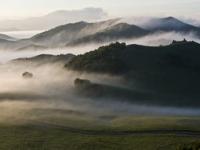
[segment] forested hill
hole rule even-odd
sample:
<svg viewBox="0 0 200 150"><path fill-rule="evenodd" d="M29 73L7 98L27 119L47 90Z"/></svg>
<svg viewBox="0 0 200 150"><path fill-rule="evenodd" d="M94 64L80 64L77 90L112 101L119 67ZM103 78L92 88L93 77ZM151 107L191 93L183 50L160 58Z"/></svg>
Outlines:
<svg viewBox="0 0 200 150"><path fill-rule="evenodd" d="M124 43L114 43L107 46L100 47L99 49L89 52L83 55L80 55L74 58L70 63L66 65L67 68L80 71L92 72L116 74L124 74L131 71L151 71L155 70L160 71L167 68L176 69L184 69L192 71L198 71L200 68L200 44L193 42L182 41L180 42L174 41L173 43L167 46L151 47L147 46L135 45L127 45Z"/></svg>
<svg viewBox="0 0 200 150"><path fill-rule="evenodd" d="M105 46L91 52L81 55L75 57L64 67L74 70L84 72L103 73L107 73L113 75L118 75L122 76L131 83L135 86L148 90L173 93L182 93L192 95L194 96L199 93L200 81L199 79L200 75L200 44L194 42L180 41L174 41L170 45L166 46L153 47L137 45L127 45L124 43L116 43Z"/></svg>

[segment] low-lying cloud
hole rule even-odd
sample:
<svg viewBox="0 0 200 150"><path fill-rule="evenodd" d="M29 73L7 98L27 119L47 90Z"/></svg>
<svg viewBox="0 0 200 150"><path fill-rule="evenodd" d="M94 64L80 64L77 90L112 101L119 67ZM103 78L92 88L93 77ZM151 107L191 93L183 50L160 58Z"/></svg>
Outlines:
<svg viewBox="0 0 200 150"><path fill-rule="evenodd" d="M40 50L30 50L32 49L16 51L12 50L0 50L0 62L3 63L7 62L13 59L36 56L42 54L50 54L54 55L67 54L71 53L76 55L83 54L90 51L94 50L100 47L101 46L110 44L112 42L117 42L115 41L124 42L127 44L136 44L150 46L154 46L167 45L171 44L173 40L182 41L184 38L189 41L194 41L200 43L200 39L196 36L195 32L191 32L187 34L183 34L178 32L159 32L152 34L139 38L127 39L111 40L107 40L110 42L98 43L90 43L82 44L77 46L69 47L60 47L52 49Z"/></svg>
<svg viewBox="0 0 200 150"><path fill-rule="evenodd" d="M115 86L120 86L121 82L121 78L116 76L90 74L82 73L82 74L75 72L69 71L63 68L63 64L46 64L35 67L34 65L18 64L11 64L0 65L0 80L1 84L0 89L0 121L10 120L16 119L29 120L38 118L43 117L51 117L48 115L56 115L56 112L63 113L67 113L79 115L87 114L89 116L101 116L107 114L124 116L129 115L190 115L194 116L196 115L200 115L200 111L197 109L184 108L162 107L145 105L140 105L128 102L118 101L114 99L101 98L101 99L81 97L81 96L76 94L74 87L74 80L77 78L88 79L95 83L99 83L104 84ZM33 73L33 79L24 79L21 74L26 71ZM39 113L38 115L38 111L43 111Z"/></svg>

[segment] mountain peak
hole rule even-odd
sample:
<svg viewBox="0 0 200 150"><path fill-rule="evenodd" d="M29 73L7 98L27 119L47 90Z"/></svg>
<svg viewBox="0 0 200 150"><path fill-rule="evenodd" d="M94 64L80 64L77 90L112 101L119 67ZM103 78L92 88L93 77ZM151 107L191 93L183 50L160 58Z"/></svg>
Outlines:
<svg viewBox="0 0 200 150"><path fill-rule="evenodd" d="M177 31L186 32L186 31L188 32L196 30L196 27L186 23L174 17L170 16L169 17L153 19L149 21L145 27L145 28L150 30L165 31Z"/></svg>
<svg viewBox="0 0 200 150"><path fill-rule="evenodd" d="M170 16L162 19L169 20L179 20L177 18Z"/></svg>
<svg viewBox="0 0 200 150"><path fill-rule="evenodd" d="M174 17L170 16L169 17L163 18L161 18L161 22L162 21L173 23L185 24L185 23Z"/></svg>

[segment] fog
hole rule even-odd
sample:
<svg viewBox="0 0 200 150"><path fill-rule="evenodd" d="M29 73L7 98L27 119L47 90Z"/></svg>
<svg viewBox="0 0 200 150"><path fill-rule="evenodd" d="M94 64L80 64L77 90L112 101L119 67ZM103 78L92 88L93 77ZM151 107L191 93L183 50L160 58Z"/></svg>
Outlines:
<svg viewBox="0 0 200 150"><path fill-rule="evenodd" d="M5 34L12 37L13 37L17 39L21 39L30 38L35 35L44 31L45 30L30 30L26 31L5 31L0 33Z"/></svg>
<svg viewBox="0 0 200 150"><path fill-rule="evenodd" d="M70 71L64 68L62 63L54 63L46 64L38 66L33 65L24 63L7 63L0 66L0 84L1 82L0 91L0 121L18 120L19 119L25 121L33 120L38 118L42 119L52 117L65 117L69 114L75 117L79 116L84 117L96 117L104 115L126 116L129 115L167 115L196 116L200 115L200 109L166 107L162 107L146 105L147 104L140 105L124 101L117 101L114 99L100 98L102 99L94 98L89 98L77 95L76 91L74 87L74 81L76 78L87 79L91 80L91 82L105 84L119 87L122 86L126 87L126 85L122 84L122 78L118 76L114 76L97 74L91 74L81 73ZM22 73L26 71L33 73L33 78L29 79L22 78Z"/></svg>
<svg viewBox="0 0 200 150"><path fill-rule="evenodd" d="M7 50L1 49L0 52L0 63L5 63L13 59L36 56L42 54L50 54L54 55L65 54L69 54L69 53L77 55L79 54L83 54L90 51L94 50L100 47L101 46L110 44L112 42L117 42L115 41L124 42L128 44L136 44L150 46L155 46L166 45L170 44L173 40L175 40L179 41L184 39L184 38L189 41L194 41L200 43L200 39L197 37L195 33L183 34L176 32L159 32L157 33L156 33L139 38L127 39L114 40L110 40L108 39L109 42L97 43L87 43L87 44L70 47L60 47L51 49L35 50L27 49L29 50L17 50L19 51L11 50Z"/></svg>
<svg viewBox="0 0 200 150"><path fill-rule="evenodd" d="M8 63L0 66L0 80L1 84L0 89L0 108L2 108L0 111L1 116L5 116L1 118L5 118L8 114L8 117L12 116L17 117L24 117L24 115L15 116L15 115L27 112L36 109L52 109L68 110L77 112L81 111L89 113L90 112L94 112L98 113L98 107L94 107L95 105L95 101L86 98L82 98L76 95L74 89L74 81L77 77L84 78L89 78L98 83L102 80L110 84L117 84L116 81L119 80L117 77L112 77L105 75L101 76L95 75L89 75L76 73L63 69L63 64L49 64L43 65L39 67L35 67L31 65L18 64ZM26 71L33 73L34 77L31 79L24 79L21 74Z"/></svg>
<svg viewBox="0 0 200 150"><path fill-rule="evenodd" d="M8 50L0 50L0 63L5 63L11 60L19 58L23 58L32 57L42 54L49 54L56 55L65 54L69 54L69 53L77 55L80 54L85 54L83 53L88 52L97 48L100 46L104 45L106 45L101 43L97 44L93 43L95 44L82 45L74 47L64 47L51 49L41 50L30 50L32 49L18 51Z"/></svg>
<svg viewBox="0 0 200 150"><path fill-rule="evenodd" d="M182 41L184 38L189 41L194 41L200 43L200 39L198 38L194 32L189 33L185 34L180 33L176 32L160 32L156 33L140 38L130 40L126 40L127 42L125 43L129 44L136 43L136 44L145 45L154 46L167 45L171 44L173 40L180 41ZM125 40L120 40L123 41L125 42Z"/></svg>
<svg viewBox="0 0 200 150"><path fill-rule="evenodd" d="M155 106L144 104L137 104L133 102L129 102L124 100L119 101L115 99L101 98L91 98L78 95L74 85L74 80L77 78L90 80L93 83L101 84L118 87L129 88L124 82L123 78L119 76L112 76L105 74L94 74L82 73L70 71L65 68L63 63L48 63L37 65L23 62L19 63L13 62L8 62L14 59L31 57L43 54L51 54L55 55L72 53L78 55L96 49L100 46L109 44L110 41L103 43L93 43L71 47L66 47L43 50L25 50L21 51L5 50L0 50L0 61L1 63L0 68L0 121L18 120L19 119L25 121L40 118L48 118L53 116L58 117L66 117L68 113L74 117L81 116L98 118L98 116L109 115L122 116L133 115L156 116L199 116L200 114L200 110L191 108L181 108L173 107ZM125 42L128 44L136 44L152 46L166 45L170 44L173 40L182 40L185 38L190 41L200 42L200 41L195 35L195 33L191 33L186 35L174 32L164 33L159 32L159 33L152 34L141 38L126 39L116 40L121 42ZM29 79L22 78L22 74L27 71L33 74L33 78ZM24 35L18 35L14 37L28 36L23 33ZM115 42L115 40L111 41Z"/></svg>

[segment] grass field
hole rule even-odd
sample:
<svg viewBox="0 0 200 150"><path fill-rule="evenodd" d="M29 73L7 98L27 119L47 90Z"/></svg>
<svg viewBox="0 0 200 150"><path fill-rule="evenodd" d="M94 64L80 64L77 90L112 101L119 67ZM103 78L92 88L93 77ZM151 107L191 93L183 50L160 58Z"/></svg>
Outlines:
<svg viewBox="0 0 200 150"><path fill-rule="evenodd" d="M125 117L123 116L88 116L87 114L83 114L71 111L47 110L32 110L34 111L25 114L30 116L29 119L21 118L13 118L10 115L9 119L0 121L0 150L184 150L199 150L200 139L200 119L197 117L176 117L130 116ZM199 133L195 136L188 134L179 134L186 130L195 133ZM155 133L153 132L149 134L148 132L153 130L163 131L168 130L173 132ZM140 132L148 131L146 133L139 134ZM180 133L174 132L172 131L180 131ZM139 133L135 135L135 131Z"/></svg>
<svg viewBox="0 0 200 150"><path fill-rule="evenodd" d="M1 126L0 131L1 136L0 139L0 149L3 150L81 150L124 150L134 150L132 149L141 150L170 150L174 150L178 149L182 145L187 145L193 143L200 143L200 139L192 137L180 137L172 135L162 136L163 135L157 136L117 136L95 135L86 135L75 133L68 132L61 129L57 129L48 127L26 126Z"/></svg>

